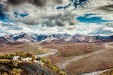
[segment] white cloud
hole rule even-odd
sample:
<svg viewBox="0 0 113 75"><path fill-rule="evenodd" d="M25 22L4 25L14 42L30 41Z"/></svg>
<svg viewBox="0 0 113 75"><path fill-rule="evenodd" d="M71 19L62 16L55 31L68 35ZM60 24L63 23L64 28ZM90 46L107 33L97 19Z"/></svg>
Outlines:
<svg viewBox="0 0 113 75"><path fill-rule="evenodd" d="M11 34L23 32L30 33L46 34L63 33L67 33L70 34L74 35L72 34L76 34L91 35L109 35L113 34L113 24L111 27L111 25L109 26L105 24L104 23L99 25L100 24L92 23L79 23L74 26L69 26L61 27L57 26L53 27L49 27L40 25L29 26L22 23L15 23L15 26L14 24L12 25L6 26L8 25L1 27L0 32L1 33L7 34L7 33Z"/></svg>
<svg viewBox="0 0 113 75"><path fill-rule="evenodd" d="M9 14L11 19L13 20L17 19L16 20L20 22L3 26L1 26L0 33L18 33L22 32L37 33L43 34L44 33L48 34L57 33L65 33L74 34L97 35L108 35L113 34L113 24L110 25L112 26L109 26L104 23L99 25L100 24L93 23L87 24L89 23L82 23L75 21L76 22L75 25L69 25L69 22L72 22L77 17L86 14L95 14L88 17L86 18L97 17L102 17L102 19L109 20L113 20L113 16L112 11L109 11L102 9L102 8L107 6L113 4L113 0L90 0L84 7L80 7L74 10L73 10L74 8L72 6L68 8L65 10L57 10L53 8L57 5L53 3L48 3L48 6L44 7L46 8L35 7L34 5L30 4L24 4L19 6L13 7L11 5L10 9L11 8L9 12L7 13ZM28 14L30 15L23 18L15 18L14 16L14 12L17 11L20 13L26 12L30 13ZM62 23L63 25L64 26L59 26L54 23L54 21L57 21ZM69 1L69 0L64 1L62 5L63 5ZM44 25L42 24L46 22L46 25ZM1 22L0 22L1 25L3 23ZM63 20L66 19L68 20ZM111 8L109 9L111 10ZM68 18L70 19L67 19ZM28 24L30 25L27 25ZM35 25L32 25L33 24ZM48 26L50 27L47 27Z"/></svg>
<svg viewBox="0 0 113 75"><path fill-rule="evenodd" d="M89 0L89 2L88 2L83 6L85 7L80 7L75 10L72 11L72 13L77 15L80 16L84 14L91 14L95 14L95 16L101 17L106 20L113 20L113 13L112 15L113 11L112 12L113 8L113 5L112 7L113 3L113 0ZM92 17L94 15L90 16ZM109 6L110 5L112 6Z"/></svg>

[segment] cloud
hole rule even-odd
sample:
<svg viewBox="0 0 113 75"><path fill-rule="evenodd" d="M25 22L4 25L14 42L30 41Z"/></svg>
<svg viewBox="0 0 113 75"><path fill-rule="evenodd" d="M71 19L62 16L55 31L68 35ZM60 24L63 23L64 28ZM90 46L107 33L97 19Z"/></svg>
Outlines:
<svg viewBox="0 0 113 75"><path fill-rule="evenodd" d="M12 24L14 23L3 24L3 22L1 27L0 25L0 33L2 33L0 36L2 35L9 34L21 33L22 32L33 34L33 33L36 34L53 34L62 33L60 34L67 33L72 35L76 34L89 35L104 35L108 36L109 35L113 35L113 24L109 24L109 25L105 23L98 25L100 24L92 23L79 23L73 26L67 26L63 27L59 26L50 27L46 26L43 26L39 24L40 25L35 25L33 26L24 24L24 23L19 22L17 23Z"/></svg>
<svg viewBox="0 0 113 75"><path fill-rule="evenodd" d="M27 1L28 0L8 0L8 4L9 3L14 5L21 4Z"/></svg>
<svg viewBox="0 0 113 75"><path fill-rule="evenodd" d="M54 26L58 25L59 26L63 26L67 25L67 23L66 25L67 21L70 17L71 21L69 20L69 23L74 24L76 21L74 23L74 17L71 16L75 16L74 15L70 13L71 8L70 8L66 10L57 10L56 7L60 5L64 5L68 3L69 2L71 1L69 0L8 0L8 2L6 6L4 6L5 9L6 7L8 11L6 13L6 11L4 12L10 16L8 17L12 20L14 20L30 25L42 24L48 23L45 25L50 26ZM20 14L26 13L30 14L24 17L15 17L15 14L14 13L16 12ZM7 3L3 2L2 1L3 5ZM63 18L65 18L69 18L66 20ZM66 21L63 23L61 22ZM49 23L50 22L52 23ZM55 25L52 25L53 24Z"/></svg>
<svg viewBox="0 0 113 75"><path fill-rule="evenodd" d="M10 6L11 9L13 9L13 10L9 10L10 13L10 11L13 12L16 10L14 9L20 9L17 11L25 12L25 11L29 13L29 16L25 18L18 19L18 21L21 21L25 23L29 24L30 23L31 24L35 23L33 24L40 23L37 21L41 21L38 19L42 19L42 21L44 16L48 16L49 19L49 15L51 18L51 15L54 16L52 15L56 16L62 13L64 14L68 12L67 11L77 15L79 16L83 14L85 14L92 13L102 17L105 19L112 19L113 21L113 16L112 12L113 8L112 9L113 5L113 0L83 0L85 1L79 0L75 1L73 0L77 6L78 8L74 10L74 6L69 6L67 5L71 2L71 5L74 5L70 0L8 0L9 3L16 4L16 3L19 4L23 3L25 4L23 4L20 6ZM67 10L60 11L62 10L56 10L55 7L60 5L61 6L67 6L69 7L65 9ZM24 22L23 20L28 20L28 23L26 21ZM28 19L32 17L32 18L34 20ZM37 7L33 6L36 5L37 5ZM26 3L24 2L28 2ZM106 16L107 15L109 16ZM37 19L39 20L36 20Z"/></svg>
<svg viewBox="0 0 113 75"><path fill-rule="evenodd" d="M109 20L113 20L113 13L112 15L113 11L113 0L90 0L85 4L84 4L82 8L81 6L75 10L72 11L72 13L76 13L76 15L80 16L84 14L95 14L95 16L102 17L104 19Z"/></svg>
<svg viewBox="0 0 113 75"><path fill-rule="evenodd" d="M65 11L61 10L56 10L49 6L48 8L44 9L40 8L36 8L35 6L28 4L25 5L25 4L22 6L13 8L13 9L10 10L14 12L8 12L9 15L10 13L10 19L16 20L24 23L30 25L42 24L43 26L43 24L48 26L52 26L50 25L54 26L58 25L59 26L65 26L66 24L66 22L72 23L72 20L74 25L76 22L77 21L74 22L75 17L74 16L76 15L69 13L71 12L66 12L65 14ZM21 18L15 18L14 13L15 12L16 12L20 14L23 14L23 12L28 13L28 16L22 17L23 18L19 17ZM24 6L26 8L21 8ZM65 23L62 23L63 22Z"/></svg>
<svg viewBox="0 0 113 75"><path fill-rule="evenodd" d="M108 5L100 7L97 9L109 12L110 10L110 12L113 11L113 4L109 5Z"/></svg>
<svg viewBox="0 0 113 75"><path fill-rule="evenodd" d="M65 33L74 34L99 35L110 35L113 33L112 28L113 28L113 24L107 25L105 24L109 22L99 24L93 23L86 23L78 22L78 20L76 20L76 18L86 14L95 14L93 15L87 16L87 18L98 17L99 17L103 20L113 20L113 0L90 0L81 6L82 5L78 5L76 9L74 6L71 6L73 3L69 6L66 5L70 4L70 0L8 0L9 2L9 4L8 4L4 2L2 3L6 5L4 7L5 14L9 14L9 19L12 20L16 21L16 22L5 24L2 23L3 26L2 27L0 30L0 33L18 33L22 32L35 33L44 33L46 32L47 34L58 33ZM68 7L64 10L65 9L59 9L61 10L56 9L57 6L64 6ZM23 17L21 17L21 14L25 14L23 13L27 13L27 15ZM14 15L15 12L18 13L16 16ZM78 4L80 3L82 2L78 2ZM9 11L5 11L6 9ZM84 0L86 1L88 0Z"/></svg>
<svg viewBox="0 0 113 75"><path fill-rule="evenodd" d="M37 6L42 7L44 6L47 0L8 0L7 2L12 5L16 5L15 6L25 3L25 2L33 4Z"/></svg>

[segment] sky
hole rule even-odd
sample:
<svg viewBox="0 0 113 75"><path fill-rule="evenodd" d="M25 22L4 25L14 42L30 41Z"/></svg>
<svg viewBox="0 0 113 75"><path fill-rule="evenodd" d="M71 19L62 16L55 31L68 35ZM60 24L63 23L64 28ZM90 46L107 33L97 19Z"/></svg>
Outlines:
<svg viewBox="0 0 113 75"><path fill-rule="evenodd" d="M45 34L51 34L64 33L73 34L92 35L113 35L113 0L0 0L0 36L2 36L8 34L12 34L24 32L26 33Z"/></svg>
<svg viewBox="0 0 113 75"><path fill-rule="evenodd" d="M96 14L84 14L84 15L77 17L77 20L81 21L79 22L88 23L99 23L99 24L103 22L110 22L111 21L112 23L112 20L107 20L100 18L102 17L96 16L94 15ZM93 16L94 17L89 17L89 16Z"/></svg>

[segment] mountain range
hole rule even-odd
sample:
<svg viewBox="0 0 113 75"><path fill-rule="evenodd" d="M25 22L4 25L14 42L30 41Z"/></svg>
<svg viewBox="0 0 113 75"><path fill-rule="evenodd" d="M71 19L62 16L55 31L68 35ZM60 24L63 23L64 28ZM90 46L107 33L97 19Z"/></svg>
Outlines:
<svg viewBox="0 0 113 75"><path fill-rule="evenodd" d="M57 42L57 43L64 42L80 42L78 43L82 42L80 43L85 42L93 43L108 42L112 42L113 40L113 35L107 36L99 36L101 35L95 36L90 36L78 34L72 35L66 33L64 34L34 34L22 33L24 32L21 33L8 35L2 36L0 38L0 44L10 43L19 42L38 42L42 43Z"/></svg>

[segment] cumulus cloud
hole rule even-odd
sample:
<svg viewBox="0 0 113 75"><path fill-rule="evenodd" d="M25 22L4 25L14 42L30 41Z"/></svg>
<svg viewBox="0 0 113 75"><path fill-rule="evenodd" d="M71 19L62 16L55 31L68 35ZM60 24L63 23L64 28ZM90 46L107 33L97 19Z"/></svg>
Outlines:
<svg viewBox="0 0 113 75"><path fill-rule="evenodd" d="M101 12L103 7L104 9L106 5L107 7L108 5L113 3L113 1L111 0L92 0L88 2L84 5L84 8L80 7L79 7L73 11L74 7L75 6L70 6L65 10L59 10L55 9L55 6L61 5L65 5L69 3L71 1L69 0L23 0L25 1L21 0L9 0L7 1L13 4L17 3L21 4L20 3L24 3L25 4L22 4L19 6L13 7L15 6L10 6L9 13L10 11L9 15L10 13L10 18L14 19L21 22L31 25L32 24L38 24L45 20L45 22L41 24L48 23L50 23L48 25L50 24L51 27L52 24L56 24L56 23L51 23L49 22L54 22L54 21L58 22L57 24L59 24L59 26L64 26L68 24L62 23L62 21L66 21L64 19L60 18L58 18L59 16L60 15L65 18L67 18L66 14L67 12L70 16L68 16L68 18L70 17L70 19L74 20L74 18L72 17L71 16L76 16L75 15L75 14L79 16L82 14L87 13L85 14L89 13L93 13L103 17L105 19L111 19L112 16L111 15L107 16L105 15L108 13L103 12L105 13ZM19 12L20 13L25 12L29 13L29 15L23 18L15 18L14 13L15 12ZM56 17L61 20L58 21L58 19L57 21L56 18L52 18L52 19L51 21L51 17ZM34 6L34 3L36 3L37 7ZM26 2L30 2L29 3L25 3ZM43 7L40 6L43 5ZM101 11L97 11L100 10L101 10ZM18 11L17 10L18 8Z"/></svg>
<svg viewBox="0 0 113 75"><path fill-rule="evenodd" d="M112 15L113 11L113 0L90 0L85 4L84 5L82 8L81 6L75 10L72 11L72 13L75 13L79 16L85 14L94 14L98 16L103 18L104 19L109 20L113 20L113 13Z"/></svg>
<svg viewBox="0 0 113 75"><path fill-rule="evenodd" d="M24 23L19 22L17 23L2 23L2 26L0 26L0 33L2 33L0 36L2 35L9 34L21 33L21 32L38 34L53 34L57 33L55 34L59 33L64 34L62 33L67 33L72 35L75 34L90 35L103 35L107 36L109 35L113 35L113 24L109 23L108 24L104 23L99 25L100 24L92 23L78 23L77 25L73 26L64 26L66 27L57 26L51 27L39 25L35 25L33 26L24 24Z"/></svg>
<svg viewBox="0 0 113 75"><path fill-rule="evenodd" d="M8 0L5 2L9 2L5 4L7 4L7 7L5 5L4 8L7 8L8 12L7 10L6 14L8 14L10 19L12 20L16 20L17 21L22 22L29 25L35 25L40 24L50 26L54 26L58 25L59 26L63 26L67 25L67 21L68 22L72 24L74 24L77 22L75 21L74 23L74 17L71 17L75 15L71 14L70 10L74 8L70 8L66 10L59 10L55 8L60 5L64 5L70 2L70 0ZM14 16L15 11L16 12L20 14L24 13L28 13L28 15L24 17L18 17L18 18ZM3 5L6 3L1 1Z"/></svg>
<svg viewBox="0 0 113 75"><path fill-rule="evenodd" d="M11 24L10 23L3 25L1 29L0 30L1 34L2 32L7 33L17 33L21 32L40 33L45 33L45 32L49 34L52 33L61 33L78 34L95 35L105 35L109 34L109 35L113 33L112 29L113 27L111 23L111 26L107 25L104 23L103 23L100 25L99 25L95 23L81 23L76 20L76 18L82 15L87 14L94 14L87 17L87 18L96 17L100 17L104 20L108 20L112 21L113 19L113 0L90 0L84 4L81 2L80 1L82 0L79 0L75 1L79 4L81 3L84 5L78 5L76 9L75 6L71 6L75 4L71 2L73 1L71 0L8 0L8 3L3 0L4 2L1 3L5 6L2 8L5 12L5 14L8 14L10 20L14 20L18 22ZM67 8L65 9L56 9L57 6L64 6ZM28 15L23 17L23 16L20 15L25 13L28 13ZM19 14L17 18L14 14L15 12ZM7 25L9 24L10 26ZM84 0L86 1L88 0Z"/></svg>
<svg viewBox="0 0 113 75"><path fill-rule="evenodd" d="M22 13L23 12L28 12L29 14L28 16L20 19L19 17L18 21L21 21L28 24L33 24L33 23L35 24L40 22L40 19L43 20L43 17L48 16L48 18L50 17L51 19L51 16L59 16L59 14L63 14L63 15L68 12L69 13L70 11L70 15L73 14L75 14L79 16L83 14L86 14L91 13L96 14L104 18L105 19L113 19L113 15L112 13L113 7L112 9L113 5L113 0L83 0L86 2L82 2L82 0L76 0L78 1L74 0L76 1L72 0L8 0L8 3L11 3L7 5L11 8L9 8L9 12L15 12L16 9L18 9L18 12ZM65 9L67 10L58 10L54 8L59 5L60 5L66 6L69 7ZM74 5L74 3L76 7L77 6L78 8L74 10ZM16 4L21 4L24 3L24 4L19 6ZM15 5L17 6L10 6L10 4ZM14 13L10 14L10 15L14 15L12 14ZM35 5L38 7L33 6ZM69 6L67 5L70 4ZM72 4L73 6L71 6ZM109 16L106 16L107 15ZM33 19L30 19L31 18Z"/></svg>

